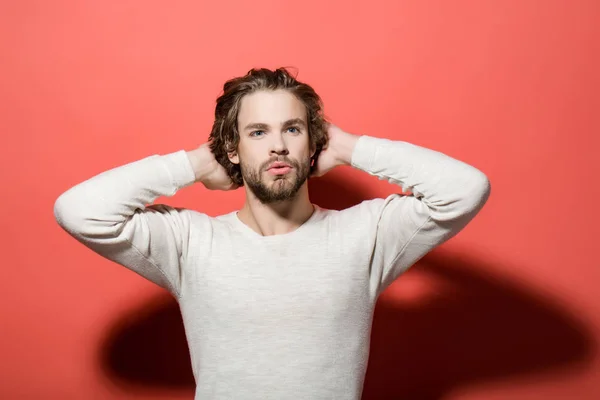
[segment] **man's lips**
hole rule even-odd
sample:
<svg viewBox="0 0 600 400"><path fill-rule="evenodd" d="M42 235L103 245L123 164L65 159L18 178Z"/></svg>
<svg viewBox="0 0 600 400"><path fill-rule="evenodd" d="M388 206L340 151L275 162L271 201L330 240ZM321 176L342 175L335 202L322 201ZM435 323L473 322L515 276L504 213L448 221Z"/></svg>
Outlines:
<svg viewBox="0 0 600 400"><path fill-rule="evenodd" d="M293 169L290 167L280 167L278 168L271 168L267 171L271 174L276 175L283 175L288 173Z"/></svg>
<svg viewBox="0 0 600 400"><path fill-rule="evenodd" d="M269 166L268 170L280 168L290 168L292 167L288 164L283 162L274 162Z"/></svg>
<svg viewBox="0 0 600 400"><path fill-rule="evenodd" d="M268 173L275 175L283 175L289 173L292 169L292 168L289 164L282 162L273 162L268 169Z"/></svg>

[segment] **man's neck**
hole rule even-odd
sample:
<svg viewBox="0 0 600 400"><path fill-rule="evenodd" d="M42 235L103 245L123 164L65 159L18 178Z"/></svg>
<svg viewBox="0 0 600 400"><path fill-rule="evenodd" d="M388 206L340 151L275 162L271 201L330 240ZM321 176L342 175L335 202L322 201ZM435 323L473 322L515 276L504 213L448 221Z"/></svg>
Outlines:
<svg viewBox="0 0 600 400"><path fill-rule="evenodd" d="M300 190L295 198L277 203L267 204L263 204L247 192L246 201L244 205L237 215L241 222L242 222L262 236L269 236L289 233L297 229L307 221L312 215L314 211L314 207L308 196L308 189L305 187Z"/></svg>

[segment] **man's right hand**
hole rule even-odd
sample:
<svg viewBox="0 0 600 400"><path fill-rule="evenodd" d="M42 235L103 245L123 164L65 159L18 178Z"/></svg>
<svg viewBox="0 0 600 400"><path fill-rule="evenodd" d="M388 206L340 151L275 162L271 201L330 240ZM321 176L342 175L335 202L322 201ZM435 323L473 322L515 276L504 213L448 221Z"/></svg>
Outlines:
<svg viewBox="0 0 600 400"><path fill-rule="evenodd" d="M194 170L196 182L201 182L207 189L214 190L221 190L225 191L238 189L236 188L240 187L233 182L227 173L224 167L217 162L207 143L205 143L196 149L187 152L188 157Z"/></svg>

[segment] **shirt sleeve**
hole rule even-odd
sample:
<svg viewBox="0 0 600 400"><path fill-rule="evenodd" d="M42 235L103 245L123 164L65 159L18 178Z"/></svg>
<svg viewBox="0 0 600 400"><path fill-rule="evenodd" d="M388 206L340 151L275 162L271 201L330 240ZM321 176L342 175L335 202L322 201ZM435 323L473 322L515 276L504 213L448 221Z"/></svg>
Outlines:
<svg viewBox="0 0 600 400"><path fill-rule="evenodd" d="M476 215L483 207L490 195L491 185L486 175L476 168L442 153L406 142L366 136L361 136L357 142L352 157L351 165L372 175L401 187L404 193L395 193L386 198L363 202L359 207L362 215L374 226L375 238L372 242L371 278L379 294L389 286L394 280L425 255L460 232Z"/></svg>
<svg viewBox="0 0 600 400"><path fill-rule="evenodd" d="M101 173L69 189L58 197L54 205L55 220L67 233L98 254L123 266L164 288L179 298L182 285L183 269L190 231L191 217L189 210L153 203L159 196L173 196L177 191L194 183L195 178L193 169L185 151L180 151L164 155L154 155Z"/></svg>

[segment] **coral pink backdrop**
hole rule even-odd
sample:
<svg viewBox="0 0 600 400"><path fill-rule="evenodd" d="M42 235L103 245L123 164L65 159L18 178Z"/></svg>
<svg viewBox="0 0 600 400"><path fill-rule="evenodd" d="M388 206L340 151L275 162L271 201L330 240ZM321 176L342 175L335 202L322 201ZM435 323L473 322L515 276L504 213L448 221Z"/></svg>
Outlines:
<svg viewBox="0 0 600 400"><path fill-rule="evenodd" d="M383 294L376 310L364 399L600 399L600 363L596 350L600 332L599 261L593 252L598 238L598 176L600 9L598 1L466 1L250 1L4 1L0 2L0 128L3 145L0 167L3 189L0 366L0 397L6 399L192 399L194 387L178 307L166 293L120 266L100 258L68 236L54 221L53 202L64 190L104 170L153 154L194 148L208 138L215 102L225 80L256 67L291 66L322 95L328 117L350 132L407 141L440 151L480 168L492 181L492 196L484 209L463 232L427 256ZM342 208L362 200L391 193L398 188L346 166L310 183L314 201L330 208ZM159 202L195 208L214 216L242 206L244 192L216 193L195 185Z"/></svg>

